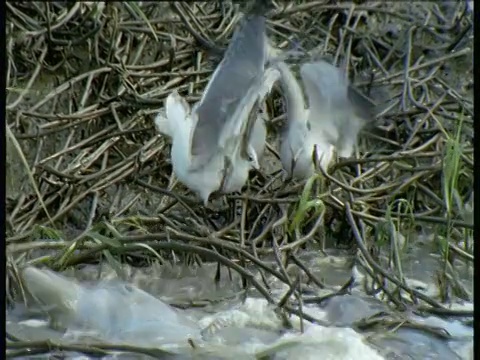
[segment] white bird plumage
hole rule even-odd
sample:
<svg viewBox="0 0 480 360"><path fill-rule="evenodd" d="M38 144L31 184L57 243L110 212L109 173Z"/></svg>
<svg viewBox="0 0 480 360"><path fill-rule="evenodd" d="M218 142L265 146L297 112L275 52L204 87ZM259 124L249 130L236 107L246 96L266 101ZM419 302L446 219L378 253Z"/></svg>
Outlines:
<svg viewBox="0 0 480 360"><path fill-rule="evenodd" d="M245 16L239 28L235 32L223 59L215 71L206 88L200 101L191 109L187 102L175 91L167 97L165 106L166 116L158 115L156 121L157 129L172 136L172 145L171 156L174 173L181 182L200 196L206 205L212 193L219 190L225 193L239 191L246 183L250 168L259 168L258 159L262 154L265 144L266 130L261 118L255 113L251 114L252 110L256 111L257 101L261 102L281 75L276 68L265 69L267 54L264 16L254 14L250 14ZM249 127L253 127L251 132L247 131Z"/></svg>
<svg viewBox="0 0 480 360"><path fill-rule="evenodd" d="M274 65L281 73L281 81L287 108L287 125L281 140L280 153L282 164L289 177L304 179L313 175L316 167L314 159L318 160L318 165L326 171L334 156L335 150L341 158L351 156L355 145L357 136L368 117L367 101L360 102L357 96L349 87L348 79L340 69L322 60L314 62L303 63L300 67L300 73L308 102L307 106L300 84L286 63L280 61Z"/></svg>
<svg viewBox="0 0 480 360"><path fill-rule="evenodd" d="M181 182L200 196L206 206L211 194L217 191L228 193L238 191L246 184L250 168L259 168L259 157L263 154L266 138L265 124L258 114L258 107L277 81L281 81L287 109L287 124L280 143L280 156L282 164L289 177L304 179L313 175L318 165L326 171L336 152L341 157L351 157L359 131L371 117L370 104L359 96L350 86L347 78L342 70L324 61L306 62L299 67L304 91L288 66L281 58L296 51L282 53L269 45L265 32L265 17L254 12L245 16L234 34L223 59L213 74L200 100L192 108L175 90L166 98L165 115L159 114L155 120L158 130L172 137L171 157L174 173Z"/></svg>

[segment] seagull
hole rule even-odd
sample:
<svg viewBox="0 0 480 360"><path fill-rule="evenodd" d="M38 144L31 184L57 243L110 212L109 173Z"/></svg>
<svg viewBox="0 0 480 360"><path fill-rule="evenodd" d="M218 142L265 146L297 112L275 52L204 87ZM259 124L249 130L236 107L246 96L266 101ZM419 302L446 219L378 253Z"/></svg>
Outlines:
<svg viewBox="0 0 480 360"><path fill-rule="evenodd" d="M253 126L252 135L249 141L250 147L248 151L253 155L250 156L258 161L252 161L252 167L258 169L259 165L259 161L263 155L266 145L266 140L267 132L265 124L265 120L262 116L258 116ZM160 109L155 118L154 122L157 132L172 139L172 133L173 132L170 128L170 123L167 118L166 114L165 109Z"/></svg>
<svg viewBox="0 0 480 360"><path fill-rule="evenodd" d="M252 11L242 19L241 24L236 30L221 62L213 74L199 102L191 108L187 101L174 90L165 101L165 117L161 113L155 120L157 128L172 137L171 157L173 170L180 182L199 195L206 207L211 194L217 191L228 193L240 191L246 182L251 168L259 168L259 158L263 152L266 134L265 125L258 115L260 104L269 93L280 76L278 69L265 66L268 56L268 50L266 32L266 18L257 11Z"/></svg>
<svg viewBox="0 0 480 360"><path fill-rule="evenodd" d="M306 62L300 65L300 73L308 102L308 108L301 86L287 64L281 60L273 64L281 73L280 80L286 102L287 124L282 135L280 147L280 156L282 164L289 178L306 179L314 174L317 165L326 171L334 156L335 152L341 157L348 157L352 155L358 134L364 125L373 118L372 113L373 104L350 86L347 78L342 70L323 60L311 62Z"/></svg>

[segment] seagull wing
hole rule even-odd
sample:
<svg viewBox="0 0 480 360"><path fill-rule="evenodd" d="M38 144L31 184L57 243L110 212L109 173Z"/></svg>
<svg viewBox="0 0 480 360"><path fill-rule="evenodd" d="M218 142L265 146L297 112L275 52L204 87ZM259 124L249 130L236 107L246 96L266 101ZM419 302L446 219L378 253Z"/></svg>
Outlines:
<svg viewBox="0 0 480 360"><path fill-rule="evenodd" d="M310 111L309 120L313 137L337 147L341 156L350 156L358 134L365 122L363 119L370 116L371 110L366 99L350 86L344 72L340 69L322 60L317 62L303 64L300 71L308 98Z"/></svg>
<svg viewBox="0 0 480 360"><path fill-rule="evenodd" d="M346 80L340 70L334 66L322 61L312 63L306 63L301 66L300 72L308 100L310 112L309 120L313 136L325 139L328 142L335 145L338 140L339 135L339 131L350 112L347 96L347 85Z"/></svg>
<svg viewBox="0 0 480 360"><path fill-rule="evenodd" d="M198 121L193 134L191 151L193 156L209 158L221 148L225 147L228 141L233 138L240 137L245 130L248 114L258 97L258 91L252 91L253 87L258 86L259 80L263 77L266 54L265 35L265 17L253 14L245 17L233 37L222 61L215 71L195 111Z"/></svg>

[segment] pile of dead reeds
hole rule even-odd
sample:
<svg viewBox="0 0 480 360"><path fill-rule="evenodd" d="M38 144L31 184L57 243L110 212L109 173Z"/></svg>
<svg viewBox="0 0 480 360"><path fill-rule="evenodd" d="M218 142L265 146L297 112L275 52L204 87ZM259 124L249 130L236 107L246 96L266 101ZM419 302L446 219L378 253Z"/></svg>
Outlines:
<svg viewBox="0 0 480 360"><path fill-rule="evenodd" d="M123 261L138 264L182 258L188 261L215 260L239 272L248 280L247 262L293 286L284 268L289 263L302 267L295 255L300 247L334 237L339 244L357 244L362 264L379 276L395 276L378 265L375 249L379 239L407 238L415 231L434 228L451 252L472 260L471 249L457 245L473 227L471 200L473 196L473 51L472 17L461 3L443 7L433 2L383 2L358 4L326 1L281 2L268 18L269 36L276 46L330 55L337 64L345 62L355 85L383 107L376 124L362 133L356 157L337 162L328 173L304 184L280 182L280 166L271 150L262 176L255 175L242 195L229 195L227 204L205 209L197 198L180 185L170 188L169 142L155 132L152 120L166 96L175 88L191 102L198 100L240 16L239 6L228 2L174 3L138 2L14 2L6 4L7 104L6 112L7 150L7 256L11 276L22 262L43 263L55 269L105 259L119 266ZM280 125L284 120L281 95L277 92L268 101L270 141L274 150ZM275 253L279 269L264 265L262 255ZM255 283L268 299L266 284Z"/></svg>

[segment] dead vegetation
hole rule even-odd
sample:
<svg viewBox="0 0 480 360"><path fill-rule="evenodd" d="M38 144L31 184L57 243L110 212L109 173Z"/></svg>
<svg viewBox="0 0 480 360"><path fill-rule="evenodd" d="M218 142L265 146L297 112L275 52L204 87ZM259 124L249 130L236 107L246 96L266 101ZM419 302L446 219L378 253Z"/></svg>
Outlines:
<svg viewBox="0 0 480 360"><path fill-rule="evenodd" d="M313 284L321 285L296 258L297 251L332 237L339 243L356 246L358 263L375 278L377 288L388 279L396 289L402 289L426 303L426 309L443 310L441 303L407 287L397 263L383 263L376 250L384 238L388 247L417 231L435 229L447 264L455 257L473 261L471 241L473 185L473 20L462 1L449 6L432 3L303 1L279 4L269 18L269 34L274 44L283 49L295 47L312 53L329 55L337 64L345 63L356 86L383 107L375 125L363 132L355 158L339 160L327 173L304 184L278 182L280 168L272 161L262 174L254 174L242 195L228 195L226 204L206 208L179 183L172 189L168 141L156 133L152 118L163 106L163 99L175 88L191 102L198 100L240 15L239 6L231 3L83 2L12 2L6 4L7 103L7 232L8 282L14 281L17 267L24 263L44 264L57 269L106 259L120 270L124 261L138 265L182 259L187 262L216 261L240 273L248 284L253 285L271 302L266 279L262 284L247 271L246 264L254 264L262 273L272 275L296 289L298 281L289 277L286 266L297 266ZM273 144L284 117L279 92L268 100L269 126ZM441 284L461 294L461 287L446 266ZM406 300L396 291L385 290L390 301L399 306ZM272 253L277 261L276 268L265 264L261 257ZM294 312L287 300L280 305Z"/></svg>

